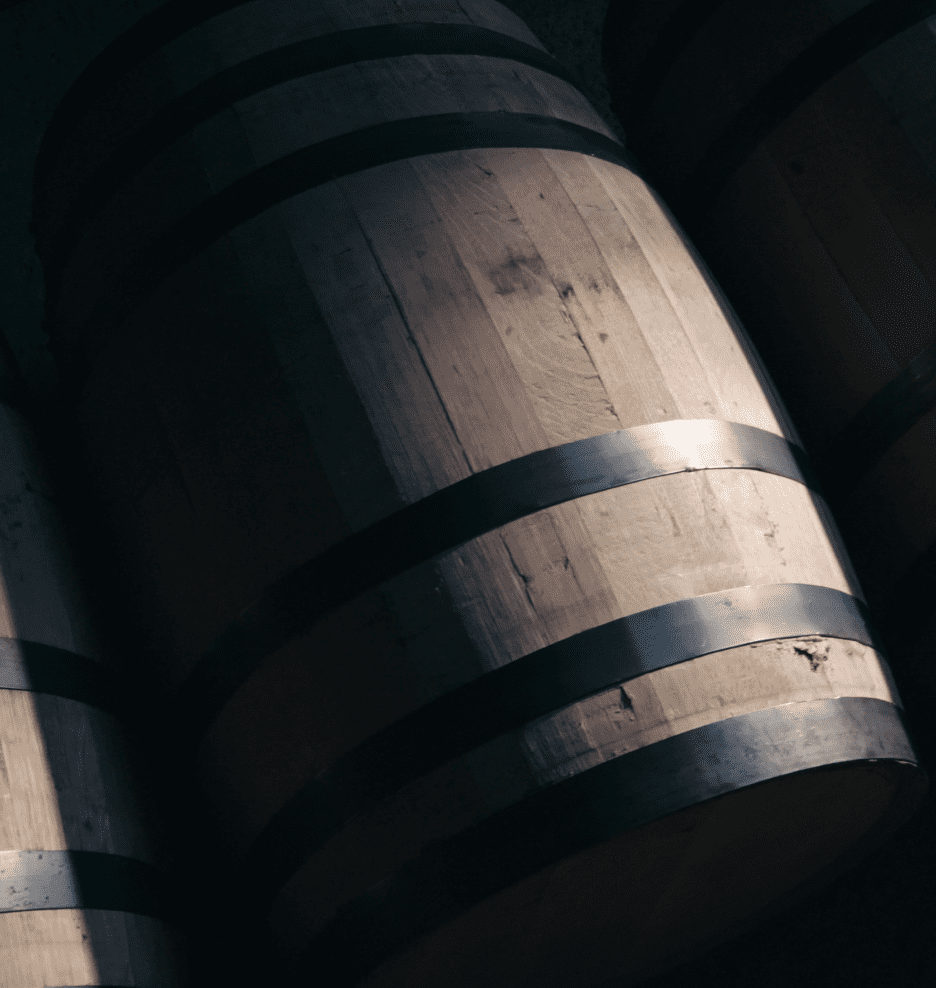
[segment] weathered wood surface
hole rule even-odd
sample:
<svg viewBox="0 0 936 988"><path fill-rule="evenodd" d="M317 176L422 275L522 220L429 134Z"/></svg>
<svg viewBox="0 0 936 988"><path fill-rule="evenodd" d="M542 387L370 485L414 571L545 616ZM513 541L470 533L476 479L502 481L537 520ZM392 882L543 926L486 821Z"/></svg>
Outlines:
<svg viewBox="0 0 936 988"><path fill-rule="evenodd" d="M113 715L78 700L22 689L0 687L0 850L80 850L115 854L165 866L167 861L151 844L147 823L135 792L142 780L128 755L128 736ZM85 600L68 553L68 544L30 427L20 414L0 403L0 506L0 637L16 650L18 640L49 645L100 661L101 656L87 616ZM179 932L159 919L116 910L66 908L0 912L0 948L4 988L32 988L36 985L118 984L142 988L186 985Z"/></svg>
<svg viewBox="0 0 936 988"><path fill-rule="evenodd" d="M640 178L618 165L570 151L471 148L384 164L308 190L242 224L167 277L97 349L77 413L93 481L120 552L148 654L168 687L180 687L220 632L275 581L351 533L472 474L560 444L642 424L696 418L741 422L796 440L749 351L740 325L659 200ZM231 698L197 747L198 770L225 843L236 860L298 790L364 739L459 685L582 630L655 606L739 586L799 582L863 596L820 499L799 483L752 469L685 472L580 498L502 526L363 595L268 657ZM667 668L548 715L432 773L356 820L310 859L282 890L269 917L285 956L295 955L341 906L438 838L620 753L746 712L839 696L898 702L883 657L865 645L818 637L741 647ZM481 56L418 55L368 61L303 77L240 101L166 150L118 193L71 258L52 317L56 332L71 339L117 284L134 250L238 178L301 147L373 124L430 114L491 110L546 114L613 136L574 88L540 70ZM487 25L533 44L529 31L496 3L329 3L297 5L255 3L207 23L160 55L179 92L204 76L207 50L224 66L289 39L374 24L414 21ZM783 851L790 884L806 877L839 848L819 822L827 804L808 781L783 787L814 833ZM887 814L895 782L856 770L827 796L854 825L839 850ZM500 963L497 898L473 911L475 964ZM736 903L767 902L776 868L752 842L741 853L753 877ZM583 866L561 864L571 903L621 848L611 843ZM437 978L437 948L427 946L398 977ZM564 911L551 894L536 936L558 936ZM660 888L678 880L678 855L652 854ZM766 804L743 798L737 813L773 834ZM615 940L609 941L588 978L615 970ZM519 945L511 969L541 963ZM690 916L673 935L697 946ZM667 822L658 843L672 850L680 840ZM727 844L708 859L714 869L729 851ZM652 946L641 964L663 963ZM688 909L710 913L703 895ZM386 970L374 984L397 984Z"/></svg>
<svg viewBox="0 0 936 988"><path fill-rule="evenodd" d="M936 61L932 18L907 28L836 73L776 125L739 166L720 176L717 194L704 201L683 201L680 213L741 314L825 479L864 588L904 654L910 641L930 639L928 599L935 573L936 523L931 508L936 487L936 416L932 402L932 349L936 341L936 264L932 71ZM611 4L603 43L606 72L623 121L633 123L633 144L650 171L674 197L689 191L693 169L766 83L794 64L794 59L864 10L865 2L805 2L749 5L726 3L687 33L677 18L666 22L667 5L656 7L656 22L630 32L631 4ZM880 410L859 429L857 415L900 375L915 377L920 408L881 445L873 432L887 421ZM651 85L648 67L637 68L652 46L661 51L678 38L682 46ZM930 659L920 658L914 669L932 684ZM905 403L910 403L913 381L901 386ZM641 107L628 98L638 92L649 98Z"/></svg>

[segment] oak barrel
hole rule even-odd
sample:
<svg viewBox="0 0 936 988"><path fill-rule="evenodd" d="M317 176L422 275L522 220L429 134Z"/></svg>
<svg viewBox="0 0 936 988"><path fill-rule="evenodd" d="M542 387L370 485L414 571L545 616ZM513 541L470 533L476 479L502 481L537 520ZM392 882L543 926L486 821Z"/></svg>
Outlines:
<svg viewBox="0 0 936 988"><path fill-rule="evenodd" d="M145 647L197 770L245 904L269 930L297 985L586 985L624 974L633 982L695 954L864 853L911 813L925 784L865 602L801 447L730 306L631 157L522 21L494 1L170 3L103 51L62 101L37 160L34 228L49 287L47 324L97 500L108 519Z"/></svg>
<svg viewBox="0 0 936 988"><path fill-rule="evenodd" d="M936 95L931 84L936 66L936 3L899 0L803 0L759 3L645 4L612 0L606 18L601 49L613 104L627 131L628 141L687 228L737 308L803 435L882 629L925 690L936 691L933 598L936 587L936 227Z"/></svg>
<svg viewBox="0 0 936 988"><path fill-rule="evenodd" d="M0 718L0 982L7 988L104 985L125 988L179 988L189 984L186 946L167 879L170 863L147 826L138 788L147 782L131 755L134 699L118 675L103 664L35 434L28 418L29 400L7 341L0 335Z"/></svg>

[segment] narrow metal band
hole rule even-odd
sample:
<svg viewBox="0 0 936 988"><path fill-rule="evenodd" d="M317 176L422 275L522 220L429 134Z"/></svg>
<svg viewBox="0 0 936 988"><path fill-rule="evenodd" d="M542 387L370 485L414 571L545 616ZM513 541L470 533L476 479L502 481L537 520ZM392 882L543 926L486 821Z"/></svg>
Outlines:
<svg viewBox="0 0 936 988"><path fill-rule="evenodd" d="M37 154L34 177L34 189L40 188L62 142L77 119L115 82L149 56L204 21L253 0L170 0L142 17L101 51L85 68L64 95L54 110Z"/></svg>
<svg viewBox="0 0 936 988"><path fill-rule="evenodd" d="M115 910L164 919L174 918L175 914L169 892L170 884L154 866L138 860L118 855L80 850L0 850L0 913L19 911L74 908Z"/></svg>
<svg viewBox="0 0 936 988"><path fill-rule="evenodd" d="M887 451L922 418L936 408L936 342L927 347L910 362L908 366L868 401L817 459L817 469L821 472L824 487L830 499L844 501L858 482L869 472Z"/></svg>
<svg viewBox="0 0 936 988"><path fill-rule="evenodd" d="M880 643L867 626L865 606L854 597L828 588L797 583L738 588L670 603L601 625L529 654L456 689L383 729L337 760L328 771L310 781L265 826L245 856L242 868L256 877L252 894L267 904L300 867L354 817L417 778L503 734L548 713L643 674L715 652L757 642L810 635L822 635L853 640L880 649Z"/></svg>
<svg viewBox="0 0 936 988"><path fill-rule="evenodd" d="M132 694L116 672L89 658L67 650L45 644L18 639L0 638L0 689L9 689L48 694L88 704L124 720L137 705L131 702Z"/></svg>
<svg viewBox="0 0 936 988"><path fill-rule="evenodd" d="M451 838L434 841L417 857L370 891L343 906L303 953L293 969L297 983L314 971L337 988L355 985L374 967L477 903L572 854L664 816L727 793L793 773L845 763L875 759L905 763L900 797L911 802L925 785L899 709L878 699L846 697L793 704L754 712L695 729L623 755L538 792Z"/></svg>
<svg viewBox="0 0 936 988"><path fill-rule="evenodd" d="M200 658L188 680L171 699L179 718L178 729L201 734L263 659L350 600L408 570L477 537L540 510L584 496L652 478L706 469L753 469L789 478L817 491L804 451L780 437L751 426L716 420L678 420L620 430L530 454L473 475L447 487L342 540L280 579L233 622Z"/></svg>
<svg viewBox="0 0 936 988"><path fill-rule="evenodd" d="M424 155L484 148L536 148L571 151L597 157L636 172L634 162L621 144L594 130L552 117L503 111L488 111L420 116L367 127L304 147L253 171L201 203L191 213L137 254L111 287L83 327L68 341L59 335L48 345L70 364L67 386L76 399L90 370L91 356L81 344L87 337L104 342L163 280L223 235L283 201L332 180L386 164ZM55 325L45 326L51 337L56 337Z"/></svg>
<svg viewBox="0 0 936 988"><path fill-rule="evenodd" d="M683 218L712 209L723 186L763 140L822 85L849 65L886 41L936 12L935 0L873 0L869 4L835 26L795 58L760 90L713 142L689 179L678 189L661 188L676 214Z"/></svg>
<svg viewBox="0 0 936 988"><path fill-rule="evenodd" d="M632 81L625 92L620 92L619 76L615 80L616 40L630 31L641 7L626 0L611 0L602 30L602 59L609 90L614 89L615 111L628 128L628 146L633 146L630 131L632 126L642 124L645 110L653 101L675 63L718 8L724 4L726 0L683 0L674 8L654 40L647 48L639 64L630 68Z"/></svg>
<svg viewBox="0 0 936 988"><path fill-rule="evenodd" d="M127 181L159 153L190 130L235 102L274 86L315 73L358 62L417 54L467 54L512 60L544 71L579 89L579 85L568 70L545 52L501 33L470 25L409 23L383 25L339 32L298 42L259 55L220 72L162 108L132 135L77 191L71 209L54 244L49 244L46 278L57 281L64 264L92 219Z"/></svg>

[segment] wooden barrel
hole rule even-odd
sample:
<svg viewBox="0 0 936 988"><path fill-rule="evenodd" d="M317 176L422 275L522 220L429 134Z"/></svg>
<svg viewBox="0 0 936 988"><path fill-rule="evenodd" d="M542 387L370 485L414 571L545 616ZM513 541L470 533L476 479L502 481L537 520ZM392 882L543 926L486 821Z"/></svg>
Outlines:
<svg viewBox="0 0 936 988"><path fill-rule="evenodd" d="M0 336L0 606L0 952L3 988L92 985L167 988L190 984L184 944L166 875L168 860L152 840L137 793L145 781L132 757L127 718L134 706L119 677L103 665L65 542L65 535L31 427L23 416L25 394L7 341Z"/></svg>
<svg viewBox="0 0 936 988"><path fill-rule="evenodd" d="M936 690L932 599L936 588L936 290L936 160L933 77L936 68L935 22L936 4L896 0L695 4L644 4L616 1L609 6L603 38L603 60L613 102L632 146L698 244L753 337L810 450L870 600L896 653L922 647L913 668L921 687Z"/></svg>
<svg viewBox="0 0 936 988"><path fill-rule="evenodd" d="M47 133L37 169L35 228L51 289L47 319L97 499L107 515L152 664L160 667L177 731L185 731L244 902L269 929L296 982L336 985L585 985L623 974L635 981L702 951L862 854L910 813L925 786L863 598L798 442L726 300L622 146L521 21L494 1L171 3L107 48L65 98Z"/></svg>

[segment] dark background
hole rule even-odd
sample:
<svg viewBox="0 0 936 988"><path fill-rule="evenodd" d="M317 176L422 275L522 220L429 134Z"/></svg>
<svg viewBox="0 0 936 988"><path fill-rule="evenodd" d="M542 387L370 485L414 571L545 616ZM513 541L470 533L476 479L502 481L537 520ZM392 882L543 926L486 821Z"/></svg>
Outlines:
<svg viewBox="0 0 936 988"><path fill-rule="evenodd" d="M804 988L921 988L936 981L936 856L934 852L934 799L930 794L916 817L887 845L831 887L752 932L667 975L646 983L646 988L680 988L717 983L725 988L800 986ZM33 161L47 123L58 100L89 61L110 41L146 13L160 5L161 0L0 0L0 328L9 340L32 396L42 405L51 402L57 390L57 376L42 329L43 277L28 228ZM502 0L525 20L549 50L580 78L582 89L620 139L626 139L620 123L610 110L600 62L600 34L608 0ZM920 741L933 730L918 715L913 727Z"/></svg>
<svg viewBox="0 0 936 988"><path fill-rule="evenodd" d="M55 106L80 72L105 46L144 15L162 4L160 0L0 0L0 328L9 341L32 394L41 401L55 391L57 377L41 326L43 295L43 274L28 228L31 206L32 169L38 147ZM623 140L623 127L611 112L600 64L600 32L608 0L510 0L505 5L523 18L551 52L578 76L591 102Z"/></svg>

